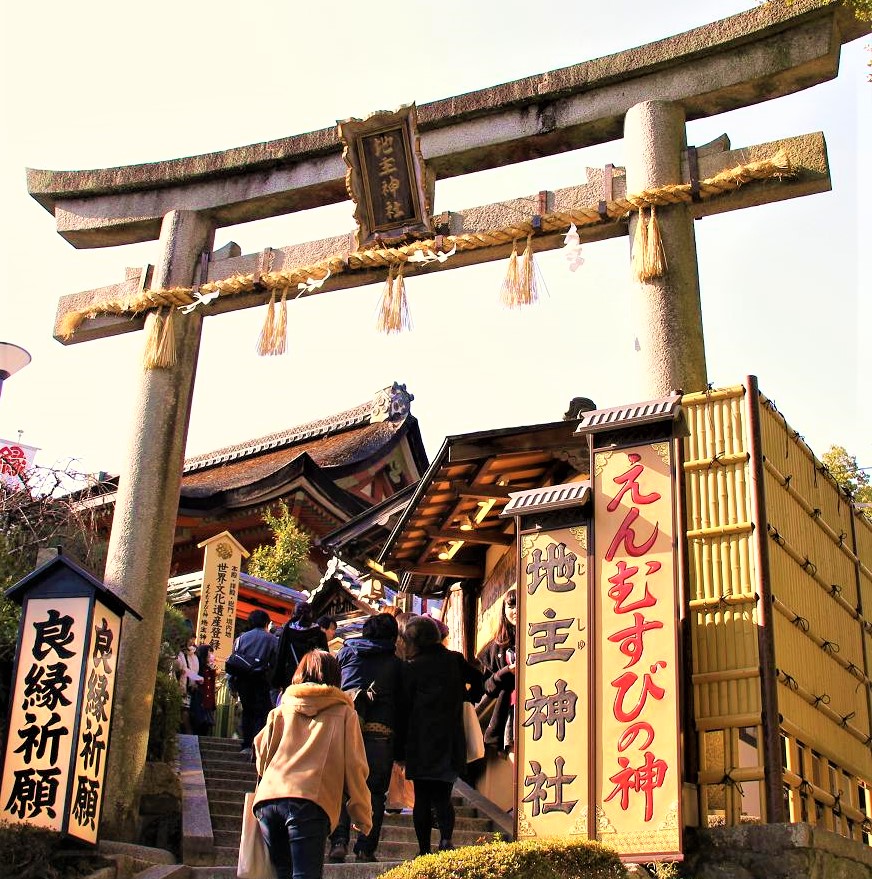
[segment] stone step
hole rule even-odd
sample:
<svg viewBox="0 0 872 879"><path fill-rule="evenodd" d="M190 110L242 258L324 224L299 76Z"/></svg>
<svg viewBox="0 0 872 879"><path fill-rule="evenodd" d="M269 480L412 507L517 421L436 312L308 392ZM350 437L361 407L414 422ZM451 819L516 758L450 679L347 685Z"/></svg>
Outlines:
<svg viewBox="0 0 872 879"><path fill-rule="evenodd" d="M220 768L220 769L204 766L203 769L207 787L209 787L213 782L219 784L223 783L256 782L257 776L256 772L253 766L249 767Z"/></svg>
<svg viewBox="0 0 872 879"><path fill-rule="evenodd" d="M410 824L407 828L398 826L383 825L380 838L379 849L386 843L395 843L416 842L415 830ZM456 846L476 845L483 841L490 842L489 831L465 830L455 826L453 841ZM352 841L356 838L352 833Z"/></svg>
<svg viewBox="0 0 872 879"><path fill-rule="evenodd" d="M233 803L241 803L247 792L250 793L254 790L255 782L235 782L237 783L218 781L211 785L207 780L206 785L206 794L211 802L213 797L217 800L227 800Z"/></svg>
<svg viewBox="0 0 872 879"><path fill-rule="evenodd" d="M334 864L325 862L323 874L324 879L373 879L382 873L402 862L381 861L374 863L359 863L352 861L344 864ZM236 862L237 853L234 851L232 864L190 868L190 879L236 879Z"/></svg>
<svg viewBox="0 0 872 879"><path fill-rule="evenodd" d="M378 848L379 853L385 858L404 860L415 856L418 850L414 828L388 827L383 829ZM216 848L234 848L238 850L241 834L241 821L236 827L219 829L213 822L213 834ZM453 840L455 845L475 845L490 841L487 833L455 829ZM434 843L438 843L438 832L433 831ZM352 847L357 835L352 831Z"/></svg>
<svg viewBox="0 0 872 879"><path fill-rule="evenodd" d="M201 759L204 764L220 763L223 764L237 764L242 765L253 764L252 757L247 753L242 753L236 749L222 751L201 751Z"/></svg>
<svg viewBox="0 0 872 879"><path fill-rule="evenodd" d="M223 771L255 771L255 765L251 760L235 755L228 755L226 758L216 759L201 756L201 761L204 771L214 771L218 772Z"/></svg>
<svg viewBox="0 0 872 879"><path fill-rule="evenodd" d="M241 831L241 807L234 805L222 803L213 805L210 811L213 831ZM457 818L455 824L455 834L464 839L464 844L473 844L476 840L493 832L493 823L487 818L470 818ZM382 829L382 838L396 840L413 838L414 830L411 814L404 815L386 815Z"/></svg>
<svg viewBox="0 0 872 879"><path fill-rule="evenodd" d="M492 829L493 825L489 818L476 816L468 816L456 814L455 827L458 830L488 832ZM386 827L394 825L408 826L412 826L412 816L410 812L399 814L394 814L386 813L384 817L383 826ZM457 812L457 806L454 811Z"/></svg>
<svg viewBox="0 0 872 879"><path fill-rule="evenodd" d="M222 785L218 787L207 784L207 793L210 812L214 815L241 815L245 793L254 789L254 784L246 786ZM473 807L455 805L456 826L460 829L489 829L490 824L489 819L481 817ZM411 822L411 811L401 813L385 813L384 824Z"/></svg>
<svg viewBox="0 0 872 879"><path fill-rule="evenodd" d="M240 792L237 796L228 793L220 794L214 791L207 794L210 813L220 815L230 815L234 814L241 815L244 801L244 794Z"/></svg>

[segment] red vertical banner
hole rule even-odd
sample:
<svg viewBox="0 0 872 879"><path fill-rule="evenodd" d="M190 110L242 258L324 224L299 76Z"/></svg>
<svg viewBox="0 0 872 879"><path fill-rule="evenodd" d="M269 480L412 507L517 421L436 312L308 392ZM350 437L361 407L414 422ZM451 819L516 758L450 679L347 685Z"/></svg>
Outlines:
<svg viewBox="0 0 872 879"><path fill-rule="evenodd" d="M516 669L516 813L518 838L575 836L588 837L589 767L589 621L588 526L581 526L540 530L520 535L520 576L518 590L518 655Z"/></svg>
<svg viewBox="0 0 872 879"><path fill-rule="evenodd" d="M595 451L592 474L595 530L594 625L596 774L595 781L596 839L618 850L624 857L657 859L681 855L681 766L679 756L679 711L678 600L675 576L674 489L671 444L665 441L627 448Z"/></svg>

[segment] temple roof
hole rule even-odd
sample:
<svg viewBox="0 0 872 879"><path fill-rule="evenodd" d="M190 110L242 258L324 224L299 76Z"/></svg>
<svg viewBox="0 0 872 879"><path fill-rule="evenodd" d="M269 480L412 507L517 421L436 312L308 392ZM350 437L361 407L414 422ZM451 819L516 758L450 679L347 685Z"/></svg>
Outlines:
<svg viewBox="0 0 872 879"><path fill-rule="evenodd" d="M374 399L335 415L187 459L184 467L181 490L181 507L187 510L237 506L262 500L263 493L274 494L280 484L286 484L302 476L317 484L334 502L354 516L367 506L366 502L335 484L337 480L369 465L373 460L386 454L404 437L408 435L410 448L420 473L427 464L417 420L409 413L411 397L402 385L395 384L376 393Z"/></svg>

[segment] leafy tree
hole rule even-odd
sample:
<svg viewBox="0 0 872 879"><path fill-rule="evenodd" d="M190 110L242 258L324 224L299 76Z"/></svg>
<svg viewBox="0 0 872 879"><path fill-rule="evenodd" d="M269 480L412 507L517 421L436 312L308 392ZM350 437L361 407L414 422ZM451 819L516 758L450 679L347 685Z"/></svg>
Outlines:
<svg viewBox="0 0 872 879"><path fill-rule="evenodd" d="M856 457L849 454L843 446L832 445L822 456L822 460L837 483L857 504L872 504L872 487L869 474L858 466ZM872 507L867 507L861 511L872 520Z"/></svg>
<svg viewBox="0 0 872 879"><path fill-rule="evenodd" d="M267 510L262 519L273 532L274 540L272 545L261 545L254 550L248 562L248 573L270 582L293 588L297 584L303 565L308 557L311 544L311 537L300 525L295 517L291 515L285 502L281 501L278 507L278 516Z"/></svg>

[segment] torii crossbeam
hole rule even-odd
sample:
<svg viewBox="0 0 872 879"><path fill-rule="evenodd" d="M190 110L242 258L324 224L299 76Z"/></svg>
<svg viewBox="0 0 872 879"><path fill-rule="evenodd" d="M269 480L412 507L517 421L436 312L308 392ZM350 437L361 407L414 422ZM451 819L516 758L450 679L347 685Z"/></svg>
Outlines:
<svg viewBox="0 0 872 879"><path fill-rule="evenodd" d="M429 174L442 179L626 137L627 172L613 174L610 193L602 171L590 173L585 184L541 196L539 215L612 200L669 185L690 184L741 164L787 155L792 176L782 181L750 182L716 198L673 205L659 213L668 266L665 276L637 284L635 312L642 325L643 367L651 377L651 396L705 387L706 374L693 225L694 217L829 189L829 177L822 134L818 133L732 152L724 139L691 153L685 146L685 122L799 91L836 76L841 45L868 32L840 5L801 0L790 7L770 4L684 34L604 58L418 107L422 152ZM161 255L153 271L132 271L122 284L61 299L59 320L70 311L89 312L114 292L122 300L147 287L157 290L258 273L259 255L241 256L234 247L210 256L207 278L198 277L202 253L210 254L216 228L345 200L345 170L335 129L326 129L267 143L151 165L78 172L28 171L28 190L56 219L58 233L76 247L105 247L160 238ZM145 761L153 670L156 666L194 378L203 316L264 303L267 294L255 282L250 290L220 298L184 317L176 332L178 358L173 368L143 371L126 465L119 485L104 581L146 617L126 635L120 659L119 704L105 795L104 831L120 839L131 835L136 820L136 792ZM516 202L442 215L440 231L452 235L531 220L528 198ZM307 265L352 249L347 235L275 251L273 268ZM71 340L79 342L140 328L157 318L151 313L133 320L109 315L86 317ZM610 216L580 231L590 241L634 232L634 223ZM323 286L322 292L384 279L385 267L336 274ZM512 244L498 242L459 254L440 269L506 256ZM535 249L558 247L565 229L536 236ZM766 814L781 814L777 792L772 793Z"/></svg>

